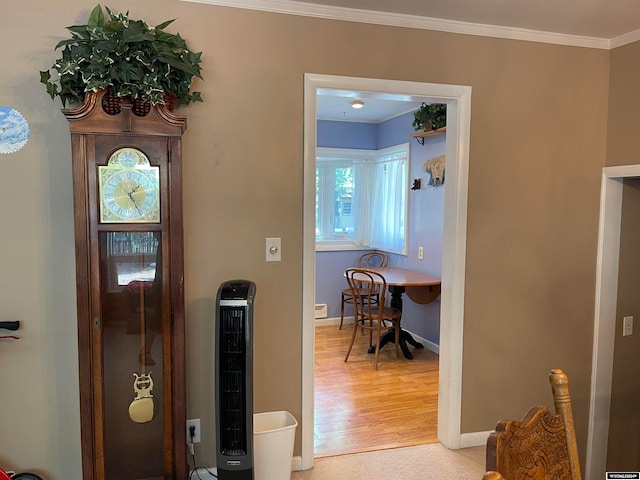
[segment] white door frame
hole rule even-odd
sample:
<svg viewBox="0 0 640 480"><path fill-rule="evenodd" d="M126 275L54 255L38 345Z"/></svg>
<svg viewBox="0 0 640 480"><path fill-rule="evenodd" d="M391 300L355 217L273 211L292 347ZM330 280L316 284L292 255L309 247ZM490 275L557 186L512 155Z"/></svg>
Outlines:
<svg viewBox="0 0 640 480"><path fill-rule="evenodd" d="M603 167L601 186L599 231L597 255L595 302L594 335L592 363L591 396L589 415L589 425L587 445L585 478L605 478L612 379L617 301L620 234L622 210L623 182L625 178L640 177L640 165Z"/></svg>
<svg viewBox="0 0 640 480"><path fill-rule="evenodd" d="M446 176L447 182L444 205L442 285L441 304L439 397L438 406L438 440L447 447L454 449L470 446L461 441L460 429L464 301L466 246L468 172L471 99L471 87L463 86L310 74L305 74L304 81L303 252L302 349L302 417L301 435L302 445L300 469L311 469L314 459L314 362L315 244L315 171L316 127L316 96L319 88L401 95L419 100L429 100L447 103Z"/></svg>

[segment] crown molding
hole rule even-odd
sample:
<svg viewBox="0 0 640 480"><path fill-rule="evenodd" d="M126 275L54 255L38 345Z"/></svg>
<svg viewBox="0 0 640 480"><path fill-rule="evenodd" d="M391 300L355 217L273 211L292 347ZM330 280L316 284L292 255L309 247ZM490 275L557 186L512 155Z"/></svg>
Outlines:
<svg viewBox="0 0 640 480"><path fill-rule="evenodd" d="M610 48L611 49L633 43L640 40L640 30L636 30L612 39L610 42L611 43Z"/></svg>
<svg viewBox="0 0 640 480"><path fill-rule="evenodd" d="M292 0L179 0L181 1L270 12L344 21L429 30L460 34L500 38L608 50L613 48L612 43L618 46L640 39L640 31L621 36L613 40L602 38L572 35L517 28L472 23L403 14L313 4ZM629 42L624 37L633 34L637 35Z"/></svg>

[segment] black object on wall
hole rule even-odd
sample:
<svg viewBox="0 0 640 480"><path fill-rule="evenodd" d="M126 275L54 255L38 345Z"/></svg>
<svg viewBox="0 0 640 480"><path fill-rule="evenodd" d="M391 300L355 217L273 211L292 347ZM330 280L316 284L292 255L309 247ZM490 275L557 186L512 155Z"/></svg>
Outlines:
<svg viewBox="0 0 640 480"><path fill-rule="evenodd" d="M216 361L215 378L216 438L216 455L217 471L219 480L253 480L253 390L252 386L253 368L252 346L253 324L253 305L256 289L254 282L243 280L232 280L223 283L217 292L215 343Z"/></svg>

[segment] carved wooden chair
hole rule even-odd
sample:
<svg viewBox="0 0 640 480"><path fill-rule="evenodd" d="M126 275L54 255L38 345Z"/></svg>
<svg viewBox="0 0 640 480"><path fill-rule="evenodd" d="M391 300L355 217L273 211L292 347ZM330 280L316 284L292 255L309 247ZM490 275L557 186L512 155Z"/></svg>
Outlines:
<svg viewBox="0 0 640 480"><path fill-rule="evenodd" d="M368 252L359 257L356 267L359 268L386 267L388 264L388 257L386 253L382 252ZM342 329L344 318L344 312L345 304L349 304L353 305L355 303L351 288L349 287L341 291L341 313L339 329ZM378 301L379 295L377 294L371 299L376 302Z"/></svg>
<svg viewBox="0 0 640 480"><path fill-rule="evenodd" d="M375 356L374 369L377 370L381 336L389 330L394 330L396 356L399 356L399 344L401 311L395 308L385 306L385 297L387 286L384 276L379 273L370 270L357 268L352 268L346 270L346 277L354 299L354 326L350 344L344 361L347 362L355 340L356 334L359 328L369 332L369 346L373 345L374 336L375 334ZM373 297L377 297L375 303Z"/></svg>
<svg viewBox="0 0 640 480"><path fill-rule="evenodd" d="M581 480L581 476L567 376L561 369L554 369L549 374L556 414L551 413L546 407L540 406L532 407L521 421L505 420L499 422L495 431L491 433L487 441L486 462L487 471L482 480Z"/></svg>

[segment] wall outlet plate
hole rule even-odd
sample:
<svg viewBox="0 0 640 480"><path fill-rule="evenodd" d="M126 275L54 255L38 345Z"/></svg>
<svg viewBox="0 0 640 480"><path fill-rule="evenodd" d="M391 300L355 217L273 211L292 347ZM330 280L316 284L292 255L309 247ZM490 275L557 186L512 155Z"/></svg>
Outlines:
<svg viewBox="0 0 640 480"><path fill-rule="evenodd" d="M193 443L201 443L201 426L200 419L191 419L186 421L186 435L187 443L191 443L191 438L190 427L193 426L195 427L195 430L193 438Z"/></svg>

